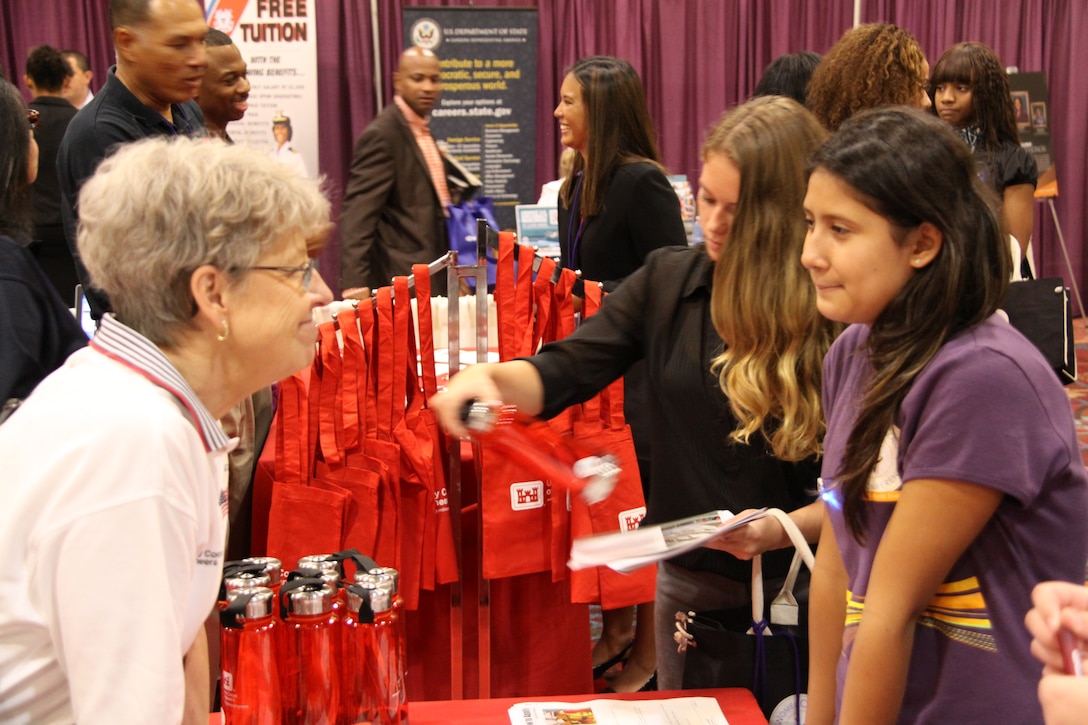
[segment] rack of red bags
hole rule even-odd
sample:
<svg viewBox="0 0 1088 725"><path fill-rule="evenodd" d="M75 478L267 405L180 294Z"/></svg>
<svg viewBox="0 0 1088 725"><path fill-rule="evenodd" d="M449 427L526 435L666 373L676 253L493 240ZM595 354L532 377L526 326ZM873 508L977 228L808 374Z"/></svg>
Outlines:
<svg viewBox="0 0 1088 725"><path fill-rule="evenodd" d="M483 445L451 440L439 430L426 401L438 388L430 289L431 274L445 272L448 290L458 289L461 277L485 278L485 240L498 238L498 261L494 293L499 360L535 353L540 344L567 336L576 325L571 293L576 276L514 241L512 233L497 234L481 224L476 264L460 265L454 252L429 265L415 265L411 278L400 277L361 304L339 303L334 318L320 324L314 363L309 370L281 382L272 440L262 456L254 486L253 552L291 561L306 553L354 548L399 570L407 625L408 694L411 700L454 699L591 692L588 601L614 606L653 600L653 569L616 581L610 573L580 572L572 578L566 568L571 536L618 529L621 519L635 525L644 508L629 432L622 418L622 380L586 404L573 407L545 424L558 436L579 435L622 453L624 474L615 495L593 506L557 493L559 489ZM461 344L460 304L448 304L449 371L459 370L462 355L476 351L476 361L487 360L488 301L485 284L475 292L476 341ZM587 314L600 305L600 286L587 283Z"/></svg>

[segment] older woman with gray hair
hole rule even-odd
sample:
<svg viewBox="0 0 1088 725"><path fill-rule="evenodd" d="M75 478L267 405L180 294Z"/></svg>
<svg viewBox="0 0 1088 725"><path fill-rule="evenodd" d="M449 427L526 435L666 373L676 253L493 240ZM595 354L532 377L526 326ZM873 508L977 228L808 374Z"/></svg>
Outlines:
<svg viewBox="0 0 1088 725"><path fill-rule="evenodd" d="M216 141L155 139L127 145L103 163L80 192L79 250L94 283L111 297L115 313L105 316L93 342L45 380L0 430L0 500L0 582L0 721L181 723L188 681L207 690L207 658L185 653L201 651L204 622L214 607L225 546L226 458L234 444L215 421L246 396L310 363L316 334L311 311L333 297L312 262L329 229L329 205L316 184L262 154Z"/></svg>

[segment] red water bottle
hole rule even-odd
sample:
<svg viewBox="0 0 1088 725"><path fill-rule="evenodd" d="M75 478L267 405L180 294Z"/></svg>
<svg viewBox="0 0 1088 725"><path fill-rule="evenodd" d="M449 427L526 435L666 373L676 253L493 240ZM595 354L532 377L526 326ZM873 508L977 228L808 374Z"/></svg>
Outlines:
<svg viewBox="0 0 1088 725"><path fill-rule="evenodd" d="M341 580L338 568L299 568L289 573L286 578L288 582L301 578L318 579L335 592L332 605L332 612L339 619L343 611L343 599L341 591Z"/></svg>
<svg viewBox="0 0 1088 725"><path fill-rule="evenodd" d="M278 600L278 596L283 578L281 560L277 558L264 556L266 557L248 557L241 560L241 563L261 567L261 571L269 576L270 582L269 587L272 589L276 596L274 600Z"/></svg>
<svg viewBox="0 0 1088 725"><path fill-rule="evenodd" d="M578 449L572 437L559 435L547 422L519 414L515 406L489 404L474 400L466 404L461 413L461 417L471 436L486 443L500 453L564 489L580 495L588 503L597 503L608 497L614 488L621 470L618 459L609 454L599 455L588 454Z"/></svg>
<svg viewBox="0 0 1088 725"><path fill-rule="evenodd" d="M282 706L278 666L280 658L277 631L280 625L274 616L274 600L272 590L266 587L246 587L231 590L227 604L220 614L221 701L225 724L230 725L277 725L281 723Z"/></svg>
<svg viewBox="0 0 1088 725"><path fill-rule="evenodd" d="M281 592L281 607L286 627L287 654L284 658L286 673L283 683L285 707L285 725L335 725L339 714L339 687L338 670L340 634L337 617L332 611L337 592L319 579L303 579L286 582Z"/></svg>
<svg viewBox="0 0 1088 725"><path fill-rule="evenodd" d="M374 614L375 661L379 676L382 680L382 690L384 694L379 722L383 725L400 725L407 722L403 679L401 675L397 626L390 594L387 589L378 586L370 592L371 608Z"/></svg>
<svg viewBox="0 0 1088 725"><path fill-rule="evenodd" d="M305 556L300 558L297 565L298 569L315 569L340 572L341 566L340 561L333 554L316 554Z"/></svg>
<svg viewBox="0 0 1088 725"><path fill-rule="evenodd" d="M272 590L272 582L270 577L261 571L253 572L242 571L223 578L223 588L226 598L224 601L229 601L231 592L244 588L263 587Z"/></svg>
<svg viewBox="0 0 1088 725"><path fill-rule="evenodd" d="M354 725L361 722L370 725L380 725L388 697L386 679L380 669L374 620L374 614L371 604L371 592L378 587L372 582L348 585L345 589L345 611L342 619L340 717L340 725Z"/></svg>
<svg viewBox="0 0 1088 725"><path fill-rule="evenodd" d="M218 605L221 610L227 605L229 592L240 588L261 586L268 587L272 586L271 578L266 575L263 565L253 562L247 562L242 560L224 562L222 579L218 599Z"/></svg>
<svg viewBox="0 0 1088 725"><path fill-rule="evenodd" d="M399 594L399 575L397 570L389 567L378 567L370 570L370 575L379 587L389 593L390 605L388 617L396 644L396 658L394 668L395 679L393 680L394 692L399 693L398 711L400 723L407 723L407 653L405 619L403 600Z"/></svg>

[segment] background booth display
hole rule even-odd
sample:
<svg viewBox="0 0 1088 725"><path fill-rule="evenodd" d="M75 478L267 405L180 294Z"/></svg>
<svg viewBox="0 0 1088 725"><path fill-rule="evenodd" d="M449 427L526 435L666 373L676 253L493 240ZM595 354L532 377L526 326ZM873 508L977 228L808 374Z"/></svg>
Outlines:
<svg viewBox="0 0 1088 725"><path fill-rule="evenodd" d="M1060 163L1061 158L1082 159L1088 148L1088 126L1060 121L1088 117L1088 90L1079 73L1088 63L1088 6L1076 0L1010 0L995 7L991 0L934 0L910 3L887 0L836 0L815 5L806 0L495 0L487 5L504 8L537 8L537 70L535 80L535 166L534 193L520 201L533 202L540 184L555 177L559 149L557 129L551 119L564 69L580 57L595 54L615 54L630 61L643 78L650 112L659 130L664 161L669 170L697 179L699 146L704 129L726 109L749 97L766 65L779 54L808 50L824 53L854 22L891 22L906 28L918 39L931 61L955 42L974 39L992 47L1005 65L1047 74L1049 89L1047 118L1052 130L1052 146L1060 166L1062 192L1055 202L1078 280L1088 275L1082 241L1088 231L1083 210L1088 208L1088 166ZM319 171L327 177L334 197L343 192L353 140L376 114L375 85L386 104L393 98L391 73L405 38L403 12L406 7L453 8L481 4L470 0L310 0L320 41L317 51L318 119L321 131ZM0 62L9 78L20 79L28 50L41 42L85 51L95 72L94 89L99 89L113 57L106 4L95 0L53 1L7 0L0 30ZM1065 275L1051 215L1038 213L1034 241L1038 277ZM335 232L322 257L322 274L328 279L338 279L339 244Z"/></svg>

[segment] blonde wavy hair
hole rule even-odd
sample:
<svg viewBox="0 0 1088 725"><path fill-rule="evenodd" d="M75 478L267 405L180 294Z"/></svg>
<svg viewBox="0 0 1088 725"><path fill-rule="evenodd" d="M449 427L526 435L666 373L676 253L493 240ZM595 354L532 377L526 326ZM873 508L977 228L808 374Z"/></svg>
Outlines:
<svg viewBox="0 0 1088 725"><path fill-rule="evenodd" d="M711 365L739 423L730 438L747 444L753 434L762 434L777 458L793 462L821 453L824 428L821 400L822 361L838 327L817 313L814 288L800 260L806 229L802 208L806 187L806 163L827 135L815 118L795 101L780 97L756 98L724 115L708 135L702 150L703 160L721 154L736 164L740 172L740 191L733 225L715 267L711 303L712 322L727 346Z"/></svg>

